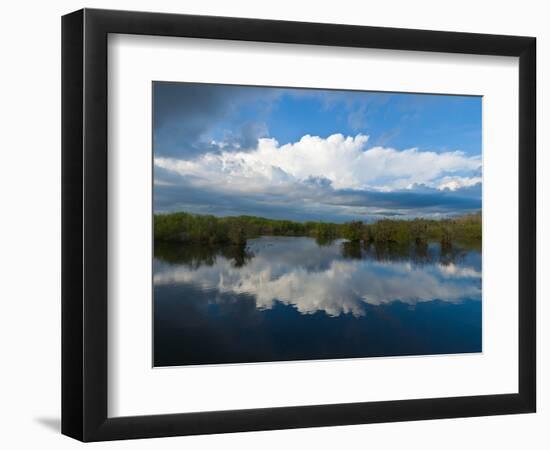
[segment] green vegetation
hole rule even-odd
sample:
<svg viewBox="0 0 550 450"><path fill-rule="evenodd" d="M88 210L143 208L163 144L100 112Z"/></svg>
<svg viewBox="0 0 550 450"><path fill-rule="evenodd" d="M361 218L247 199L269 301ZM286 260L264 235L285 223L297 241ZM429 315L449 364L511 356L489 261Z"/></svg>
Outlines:
<svg viewBox="0 0 550 450"><path fill-rule="evenodd" d="M379 245L406 244L411 243L423 245L430 241L439 241L443 248L457 242L480 248L481 244L481 212L439 220L425 219L399 220L383 219L371 224L358 221L341 224L318 222L308 222L302 223L285 220L274 220L252 216L216 217L212 215L198 215L181 212L169 214L158 214L154 216L154 241L171 241L201 244L229 244L244 245L247 239L262 236L307 236L315 238L320 245L337 238L345 238L352 242L363 242Z"/></svg>
<svg viewBox="0 0 550 450"><path fill-rule="evenodd" d="M229 243L220 245L202 245L198 243L191 242L185 245L174 245L174 242L169 242L159 241L155 243L154 250L155 257L172 264L184 264L194 270L202 266L211 266L215 263L217 255L221 255L232 262L235 267L242 267L255 256L246 248L246 245L237 245Z"/></svg>

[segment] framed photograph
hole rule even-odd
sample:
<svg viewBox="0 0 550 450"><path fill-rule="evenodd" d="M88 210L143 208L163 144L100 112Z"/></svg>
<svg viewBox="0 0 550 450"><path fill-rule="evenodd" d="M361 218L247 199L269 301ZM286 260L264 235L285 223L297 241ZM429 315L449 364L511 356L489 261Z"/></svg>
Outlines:
<svg viewBox="0 0 550 450"><path fill-rule="evenodd" d="M536 254L536 43L535 38L311 23L84 9L62 17L62 433L83 441L94 441L536 412Z"/></svg>

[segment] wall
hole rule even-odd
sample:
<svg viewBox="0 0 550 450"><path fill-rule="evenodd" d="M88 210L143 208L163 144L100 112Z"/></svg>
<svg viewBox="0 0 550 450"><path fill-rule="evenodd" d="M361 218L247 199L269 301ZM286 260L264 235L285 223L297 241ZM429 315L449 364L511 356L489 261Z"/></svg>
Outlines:
<svg viewBox="0 0 550 450"><path fill-rule="evenodd" d="M346 0L335 2L309 2L286 1L268 2L208 0L184 2L128 0L100 1L90 0L84 3L72 1L36 2L10 2L3 5L0 44L2 48L1 90L2 160L0 175L3 214L0 237L2 279L0 294L3 308L0 317L0 340L2 363L0 394L2 432L0 438L4 448L32 448L36 446L64 449L79 446L77 442L59 435L60 397L60 15L84 7L148 10L185 13L284 19L537 36L538 40L539 206L539 229L550 226L547 208L543 210L542 197L548 198L550 182L542 180L543 169L549 170L550 160L542 151L550 132L544 126L543 108L550 103L547 74L550 69L550 36L544 2L527 0L520 2L485 2L464 0L460 2L420 1L355 2ZM175 448L186 444L190 448L296 448L300 446L362 448L366 446L390 448L454 449L473 448L548 448L550 442L547 427L550 417L550 391L544 383L539 383L539 412L535 415L510 416L253 433L97 444L95 448L115 446L121 448ZM550 357L543 354L550 339L549 329L540 327L548 318L549 308L543 302L550 285L547 277L539 283L539 380L548 377ZM539 234L539 276L548 270L548 238Z"/></svg>

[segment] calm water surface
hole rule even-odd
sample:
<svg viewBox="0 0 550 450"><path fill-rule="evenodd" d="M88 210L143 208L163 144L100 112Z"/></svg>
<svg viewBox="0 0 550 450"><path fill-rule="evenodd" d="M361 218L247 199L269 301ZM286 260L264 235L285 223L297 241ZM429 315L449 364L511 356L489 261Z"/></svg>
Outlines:
<svg viewBox="0 0 550 450"><path fill-rule="evenodd" d="M229 246L209 248L186 245L156 246L154 264L154 365L159 366L409 355L481 352L481 254L477 251L457 248L441 250L439 244L384 250L340 240L322 243L308 237L262 237L248 241L246 246Z"/></svg>

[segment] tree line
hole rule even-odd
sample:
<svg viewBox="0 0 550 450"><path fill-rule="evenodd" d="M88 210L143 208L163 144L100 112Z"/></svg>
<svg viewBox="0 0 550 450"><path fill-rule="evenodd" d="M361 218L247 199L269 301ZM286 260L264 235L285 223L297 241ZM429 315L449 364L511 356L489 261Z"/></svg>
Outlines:
<svg viewBox="0 0 550 450"><path fill-rule="evenodd" d="M363 242L379 244L401 244L410 243L423 244L432 240L440 241L442 246L447 246L455 242L463 242L477 246L481 244L481 212L469 214L437 220L420 218L407 220L383 219L370 223L355 221L341 224L309 221L304 223L285 220L276 220L253 216L240 216L218 217L211 215L201 215L182 212L154 215L154 241L188 242L206 244L216 244L227 243L239 245L245 244L247 239L263 236L309 236L317 239L319 243L327 242L339 238L344 238L352 242Z"/></svg>

